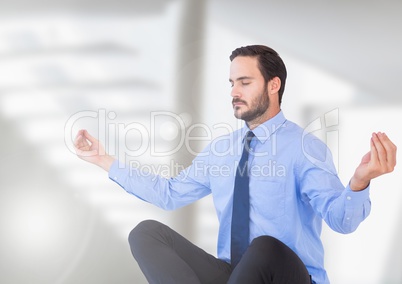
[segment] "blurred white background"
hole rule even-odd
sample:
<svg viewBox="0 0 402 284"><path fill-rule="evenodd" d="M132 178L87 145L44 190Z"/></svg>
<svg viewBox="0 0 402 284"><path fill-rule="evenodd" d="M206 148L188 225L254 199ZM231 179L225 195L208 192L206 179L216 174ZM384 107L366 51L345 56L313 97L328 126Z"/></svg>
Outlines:
<svg viewBox="0 0 402 284"><path fill-rule="evenodd" d="M228 79L231 51L237 47L250 44L265 44L277 50L287 65L288 79L283 102L283 111L287 117L304 127L319 123L313 130L328 143L333 153L342 181L346 184L363 155L369 150L369 141L372 131L385 131L397 145L401 145L402 135L398 126L402 118L401 76L402 72L402 1L310 1L168 0L135 1L14 0L0 3L0 125L1 133L0 228L0 282L9 284L146 283L129 251L127 236L131 229L142 220L152 218L168 224L208 251L215 254L217 222L210 196L177 212L165 212L130 196L108 179L105 172L77 158L71 151L71 140L79 129L86 128L105 143L108 151L125 161L152 167L166 175L174 174L171 164L188 165L192 156L182 150L169 156L154 155L173 148L180 134L177 123L167 112L179 115L187 128L196 123L202 123L213 129L213 137L225 131L220 125L235 129L241 126L233 117ZM398 284L402 283L401 209L402 191L401 170L397 167L395 172L372 182L372 214L352 235L341 235L324 228L323 237L326 250L326 265L333 284Z"/></svg>

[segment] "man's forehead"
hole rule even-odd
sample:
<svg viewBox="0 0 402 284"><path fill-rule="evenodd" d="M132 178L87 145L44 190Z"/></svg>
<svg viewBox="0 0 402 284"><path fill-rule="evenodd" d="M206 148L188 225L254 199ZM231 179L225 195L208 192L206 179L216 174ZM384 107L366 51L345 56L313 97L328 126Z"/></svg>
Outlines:
<svg viewBox="0 0 402 284"><path fill-rule="evenodd" d="M239 56L235 58L234 58L230 66L230 80L238 80L239 78L248 77L255 77L261 74L259 69L258 66L258 62L257 58L248 56Z"/></svg>
<svg viewBox="0 0 402 284"><path fill-rule="evenodd" d="M253 56L237 56L232 60L232 64L252 65L258 65L258 61L257 57Z"/></svg>

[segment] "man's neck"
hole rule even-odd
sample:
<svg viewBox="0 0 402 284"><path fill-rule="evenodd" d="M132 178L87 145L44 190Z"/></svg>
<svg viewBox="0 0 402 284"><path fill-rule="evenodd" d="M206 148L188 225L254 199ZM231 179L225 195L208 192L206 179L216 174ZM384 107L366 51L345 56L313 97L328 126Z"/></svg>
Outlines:
<svg viewBox="0 0 402 284"><path fill-rule="evenodd" d="M281 111L280 108L276 108L273 110L271 109L267 110L267 112L251 121L246 121L246 123L249 129L252 130L274 117Z"/></svg>

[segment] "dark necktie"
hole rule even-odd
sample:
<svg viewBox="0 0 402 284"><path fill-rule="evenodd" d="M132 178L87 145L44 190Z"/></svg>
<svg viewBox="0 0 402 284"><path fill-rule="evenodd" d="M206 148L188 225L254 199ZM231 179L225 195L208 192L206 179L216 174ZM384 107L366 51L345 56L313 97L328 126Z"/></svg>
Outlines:
<svg viewBox="0 0 402 284"><path fill-rule="evenodd" d="M232 224L231 225L231 264L233 269L237 265L247 248L249 241L249 210L250 206L249 201L249 184L248 163L248 159L251 141L254 136L253 132L249 131L244 139L246 139L243 151L236 173L233 198Z"/></svg>

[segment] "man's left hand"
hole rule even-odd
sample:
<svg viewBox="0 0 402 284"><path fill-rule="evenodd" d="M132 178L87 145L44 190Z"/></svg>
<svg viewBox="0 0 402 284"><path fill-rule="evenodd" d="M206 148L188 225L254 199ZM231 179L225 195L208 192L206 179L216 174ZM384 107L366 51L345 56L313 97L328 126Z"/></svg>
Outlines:
<svg viewBox="0 0 402 284"><path fill-rule="evenodd" d="M365 189L369 184L372 179L382 175L393 171L396 164L396 154L397 148L388 137L385 133L378 132L372 134L371 143L371 148L369 152L365 155L363 157L360 164L357 168L350 182L350 188L354 191L359 191Z"/></svg>

